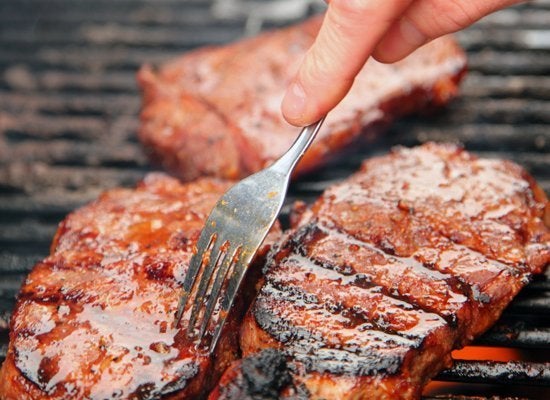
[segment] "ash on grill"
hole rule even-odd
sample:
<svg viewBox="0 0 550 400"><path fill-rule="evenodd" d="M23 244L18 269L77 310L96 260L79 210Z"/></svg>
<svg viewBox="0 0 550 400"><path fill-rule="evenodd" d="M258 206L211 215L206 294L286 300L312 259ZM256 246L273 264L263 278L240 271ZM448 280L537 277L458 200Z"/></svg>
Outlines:
<svg viewBox="0 0 550 400"><path fill-rule="evenodd" d="M134 76L141 63L162 62L201 45L227 42L262 29L293 22L322 8L322 2L313 0L231 0L194 0L182 1L130 0L30 1L3 0L0 5L0 360L5 355L10 314L20 283L35 262L46 255L57 224L72 209L93 199L105 188L133 185L150 168L136 139L139 98ZM429 117L408 118L396 124L389 133L314 175L306 177L293 185L285 211L295 199L312 200L328 185L354 172L363 158L386 151L394 144L413 145L430 140L463 142L467 148L481 155L513 159L528 169L550 194L550 75L550 1L537 0L491 15L457 36L468 52L470 71L463 85L462 96L445 110ZM504 348L516 361L463 360L438 376L439 380L465 382L469 385L434 385L425 398L467 399L474 395L545 399L550 385L550 323L544 316L550 313L550 280L548 276L537 277L505 312L500 322L478 341L477 345Z"/></svg>

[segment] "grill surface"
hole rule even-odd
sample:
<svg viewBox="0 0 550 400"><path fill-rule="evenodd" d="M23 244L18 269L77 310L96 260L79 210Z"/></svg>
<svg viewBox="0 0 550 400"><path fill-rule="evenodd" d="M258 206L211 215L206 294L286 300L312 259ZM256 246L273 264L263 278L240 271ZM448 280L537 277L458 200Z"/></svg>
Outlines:
<svg viewBox="0 0 550 400"><path fill-rule="evenodd" d="M104 189L116 186L131 186L150 169L136 139L139 98L134 76L141 63L159 63L201 45L227 42L259 30L292 22L320 9L322 2L311 0L218 0L79 0L1 0L0 5L0 360L4 358L8 337L8 321L20 283L35 262L46 255L57 224L68 212L94 198ZM293 184L285 211L295 199L313 200L326 186L356 171L362 159L385 151L397 144L411 146L430 140L463 142L467 149L482 155L512 159L528 169L549 194L550 186L550 0L539 0L494 14L457 36L469 55L470 72L463 85L463 95L447 109L429 117L408 118L394 125L390 132L319 172ZM550 384L550 326L547 316L550 311L550 277L536 277L505 312L501 321L475 344L519 349L522 361L508 362L457 361L455 367L442 373L438 379L484 384L434 390L427 398L473 399L474 394L546 399Z"/></svg>

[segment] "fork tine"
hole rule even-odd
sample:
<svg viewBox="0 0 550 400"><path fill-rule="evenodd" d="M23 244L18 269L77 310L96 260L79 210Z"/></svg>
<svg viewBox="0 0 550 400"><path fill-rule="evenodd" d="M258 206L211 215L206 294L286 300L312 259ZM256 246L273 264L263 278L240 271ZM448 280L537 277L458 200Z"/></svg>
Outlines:
<svg viewBox="0 0 550 400"><path fill-rule="evenodd" d="M189 323L188 335L196 332L195 323L199 315L203 316L198 332L201 343L208 327L214 311L218 305L220 310L218 323L210 340L209 350L211 354L216 346L244 275L252 259L271 228L283 204L292 171L311 143L325 118L317 122L302 129L298 137L286 153L268 167L244 179L229 189L218 201L208 218L198 243L199 254L194 256L184 283L184 291L178 316L180 320L184 309L191 296L191 289L196 286L197 276L201 270L200 282L195 295ZM208 266L203 266L202 257L210 239L205 239L205 231L209 232L206 237L210 237L215 229L224 235L226 240L215 239ZM225 259L220 263L219 249L223 249ZM237 250L230 243L243 243ZM230 247L235 253L230 257L226 247ZM209 291L206 301L203 297Z"/></svg>
<svg viewBox="0 0 550 400"><path fill-rule="evenodd" d="M235 248L234 246L227 250L225 259L217 272L215 280L206 305L206 309L204 313L203 318L198 337L202 338L208 326L214 310L219 299L219 294L226 279L226 276L235 262L235 257L237 257L242 246L238 246Z"/></svg>
<svg viewBox="0 0 550 400"><path fill-rule="evenodd" d="M180 298L176 315L176 326L179 326L187 303L191 294L191 290L198 276L203 261L204 255L215 239L215 235L211 227L205 226L201 234L197 243L197 253L192 256L189 267L184 280L182 294Z"/></svg>
<svg viewBox="0 0 550 400"><path fill-rule="evenodd" d="M199 315L199 313L202 308L202 300L206 294L214 271L219 262L221 257L226 253L222 248L225 242L220 237L216 237L209 256L208 265L203 270L195 296L188 324L187 334L190 336L194 330L195 324Z"/></svg>
<svg viewBox="0 0 550 400"><path fill-rule="evenodd" d="M217 325L213 335L209 350L211 354L215 348L222 331L224 324L234 300L236 293L245 274L247 268L254 256L258 248L253 252L240 251L239 258L235 264L232 276L231 276L224 295L221 301L221 305L220 314L221 318Z"/></svg>

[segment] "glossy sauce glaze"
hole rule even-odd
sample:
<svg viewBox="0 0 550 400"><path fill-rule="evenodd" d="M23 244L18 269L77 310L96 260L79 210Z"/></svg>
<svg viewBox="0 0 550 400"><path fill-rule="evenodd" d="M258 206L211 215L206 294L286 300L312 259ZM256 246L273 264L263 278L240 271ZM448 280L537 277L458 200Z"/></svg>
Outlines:
<svg viewBox="0 0 550 400"><path fill-rule="evenodd" d="M520 167L507 161L481 160L453 145L428 144L412 149L396 149L390 155L366 161L359 172L343 182L328 189L312 207L294 219L296 225L270 257L263 285L245 320L240 338L245 356L269 347L281 348L294 362L294 379L304 383L314 398L338 399L343 398L419 398L423 384L450 362L450 351L469 342L496 321L507 304L529 280L531 274L542 272L550 261L550 232L543 222L548 202L544 194Z"/></svg>
<svg viewBox="0 0 550 400"><path fill-rule="evenodd" d="M186 185L160 174L152 174L136 189L115 189L105 193L98 200L72 213L61 223L49 257L36 265L23 284L12 320L8 355L0 373L0 399L32 398L37 399L87 398L94 399L117 398L198 398L206 393L226 367L237 356L236 319L229 322L230 333L223 336L213 364L204 352L188 339L184 329L174 327L174 316L179 298L181 284L203 223L218 198L228 187L229 183L213 180L202 180Z"/></svg>

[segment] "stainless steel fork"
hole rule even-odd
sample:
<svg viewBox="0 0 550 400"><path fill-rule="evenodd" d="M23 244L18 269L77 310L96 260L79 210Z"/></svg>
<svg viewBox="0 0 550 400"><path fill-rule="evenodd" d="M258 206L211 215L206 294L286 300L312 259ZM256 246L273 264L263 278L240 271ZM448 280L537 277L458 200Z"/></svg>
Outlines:
<svg viewBox="0 0 550 400"><path fill-rule="evenodd" d="M210 214L200 235L197 245L197 251L191 258L190 265L183 284L183 291L176 315L176 323L179 324L189 301L193 301L187 329L188 336L195 337L201 343L209 326L211 317L216 309L220 319L216 325L209 347L210 353L214 350L246 270L276 219L284 202L292 171L314 139L325 118L304 128L296 140L287 152L270 166L242 180L229 189L220 199ZM225 292L220 297L223 287Z"/></svg>

